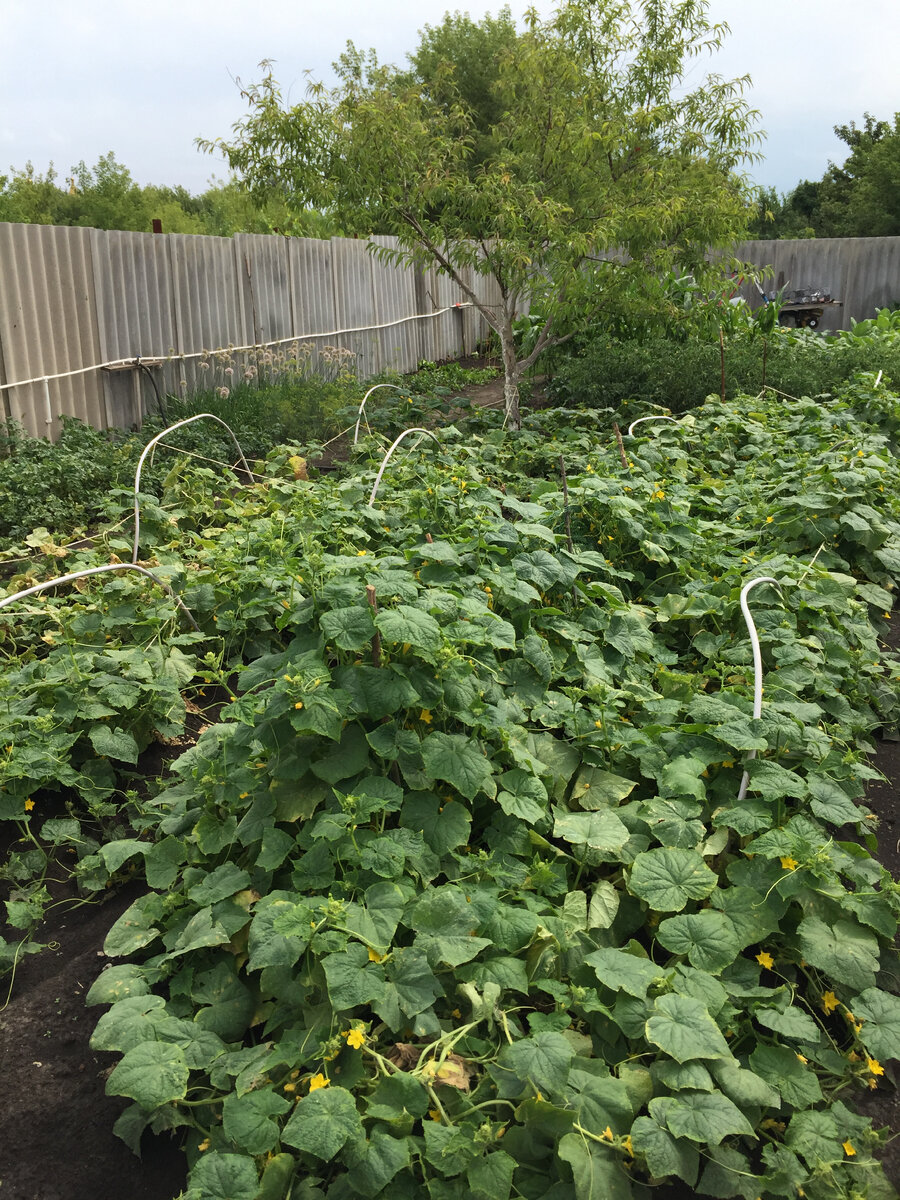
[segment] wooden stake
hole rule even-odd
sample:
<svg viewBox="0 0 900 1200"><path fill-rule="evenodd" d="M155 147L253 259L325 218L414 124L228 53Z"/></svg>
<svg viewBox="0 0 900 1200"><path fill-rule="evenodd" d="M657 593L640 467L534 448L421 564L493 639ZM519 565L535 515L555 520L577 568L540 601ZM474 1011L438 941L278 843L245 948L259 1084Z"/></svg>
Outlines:
<svg viewBox="0 0 900 1200"><path fill-rule="evenodd" d="M565 465L563 456L559 455L559 464L561 473L564 502L565 523L568 549L570 553L574 551L573 542L571 532L571 522L569 504L569 498Z"/></svg>
<svg viewBox="0 0 900 1200"><path fill-rule="evenodd" d="M613 427L623 468L628 469L628 463L626 454L620 429L617 422L614 422Z"/></svg>
<svg viewBox="0 0 900 1200"><path fill-rule="evenodd" d="M382 645L380 633L376 630L372 640L372 656L373 664L376 668L380 668L381 664L381 659ZM373 614L377 614L378 610L376 598L376 590L374 585L366 585L366 594L367 600L373 611Z"/></svg>
<svg viewBox="0 0 900 1200"><path fill-rule="evenodd" d="M724 336L721 326L719 332L720 354L721 380L721 387L720 391L721 397L721 401L724 405L726 398L725 352Z"/></svg>

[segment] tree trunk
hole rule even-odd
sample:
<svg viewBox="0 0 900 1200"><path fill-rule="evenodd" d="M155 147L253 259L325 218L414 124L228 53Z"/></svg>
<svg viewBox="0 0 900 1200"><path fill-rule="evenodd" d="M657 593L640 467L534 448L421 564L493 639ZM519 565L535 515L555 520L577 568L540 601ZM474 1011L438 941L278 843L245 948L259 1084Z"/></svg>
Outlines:
<svg viewBox="0 0 900 1200"><path fill-rule="evenodd" d="M519 385L520 371L511 326L508 330L504 329L499 331L504 370L504 396L506 423L510 429L517 430L521 429L521 420L519 402Z"/></svg>

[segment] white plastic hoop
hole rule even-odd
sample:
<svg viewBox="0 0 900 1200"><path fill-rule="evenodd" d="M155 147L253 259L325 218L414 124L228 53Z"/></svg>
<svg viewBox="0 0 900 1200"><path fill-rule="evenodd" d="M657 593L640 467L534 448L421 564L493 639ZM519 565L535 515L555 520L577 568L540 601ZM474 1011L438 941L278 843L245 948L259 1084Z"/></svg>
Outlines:
<svg viewBox="0 0 900 1200"><path fill-rule="evenodd" d="M402 432L395 440L386 452L379 469L368 501L368 506L372 507L387 464L394 451L405 437L413 433L423 434L431 438L439 445L439 440L433 433L426 429L419 427L412 427Z"/></svg>
<svg viewBox="0 0 900 1200"><path fill-rule="evenodd" d="M208 413L201 413L179 421L168 427L149 441L142 452L137 465L134 484L134 538L132 563L136 565L138 557L140 526L139 491L142 468L146 458L153 448L168 434L179 428L201 419L212 419L224 427L229 434L237 450L245 471L252 475L241 447L234 433L228 424L214 414Z"/></svg>
<svg viewBox="0 0 900 1200"><path fill-rule="evenodd" d="M128 570L137 571L149 578L167 592L186 616L195 631L200 632L199 627L188 608L167 583L148 569L133 563L115 563L102 565L73 572L41 583L0 599L0 609L29 596L53 587L69 583L75 580L103 573Z"/></svg>
<svg viewBox="0 0 900 1200"><path fill-rule="evenodd" d="M657 415L651 415L643 417L637 419L630 424L627 431L627 436L633 436L633 431L637 425L647 421L668 421L674 423L678 423L675 418L669 416Z"/></svg>
<svg viewBox="0 0 900 1200"><path fill-rule="evenodd" d="M366 402L371 394L380 388L391 388L395 390L404 390L398 385L393 385L385 383L375 385L368 390L364 396L360 404L354 431L353 443L354 447L358 442L360 424L363 417Z"/></svg>
<svg viewBox="0 0 900 1200"><path fill-rule="evenodd" d="M773 584L781 594L782 586L774 577L757 577L743 586L740 596L740 604L751 641L754 671L754 686L753 717L758 720L761 716L763 687L761 650L757 630L749 606L747 598L751 590L760 584L766 583ZM739 803L745 798L749 783L749 773L744 770L737 799ZM747 760L756 758L756 750L750 750L747 755Z"/></svg>

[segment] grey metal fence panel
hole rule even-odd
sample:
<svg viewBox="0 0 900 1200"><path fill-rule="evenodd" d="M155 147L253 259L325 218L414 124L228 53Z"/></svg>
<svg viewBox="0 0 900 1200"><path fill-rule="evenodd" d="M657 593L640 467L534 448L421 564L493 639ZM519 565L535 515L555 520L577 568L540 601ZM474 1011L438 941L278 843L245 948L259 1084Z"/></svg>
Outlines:
<svg viewBox="0 0 900 1200"><path fill-rule="evenodd" d="M483 339L482 328L485 324L482 315L473 307L465 307L462 311L462 342L463 350L466 355L474 354L478 345ZM473 268L467 267L463 273L463 278L466 284L478 295L480 280ZM459 300L464 304L469 305L468 296L460 292Z"/></svg>
<svg viewBox="0 0 900 1200"><path fill-rule="evenodd" d="M290 266L286 239L278 236L237 234L233 237L236 275L241 293L247 339L257 348L251 353L238 356L243 371L253 368L247 377L255 373L265 376L285 362L288 354L288 345L266 345L292 336L293 328Z"/></svg>
<svg viewBox="0 0 900 1200"><path fill-rule="evenodd" d="M885 307L900 308L900 237L883 237L868 239L844 239L848 244L845 252L849 261L846 274L847 293L844 308L847 329L851 317L858 321L874 316L878 309Z"/></svg>
<svg viewBox="0 0 900 1200"><path fill-rule="evenodd" d="M445 341L444 332L439 324L441 317L420 321L419 336L420 358L429 361L439 361L445 357ZM437 312L441 306L441 294L438 271L433 268L421 268L417 282L417 308L420 313L429 314Z"/></svg>
<svg viewBox="0 0 900 1200"><path fill-rule="evenodd" d="M380 320L375 308L372 259L366 242L354 239L335 238L331 240L334 281L335 313L338 326L343 329L349 329L373 326ZM352 352L354 357L349 364L361 380L376 373L381 369L379 340L374 330L361 333L344 334L336 340L338 345Z"/></svg>
<svg viewBox="0 0 900 1200"><path fill-rule="evenodd" d="M457 284L435 271L390 266L370 255L365 242L338 238L331 242L244 234L231 239L186 235L147 235L0 223L0 384L37 379L0 391L0 417L11 414L33 434L59 434L59 413L71 413L97 426L135 423L154 396L147 384L136 388L133 371L103 372L96 365L116 358L159 357L170 360L155 370L165 391L232 386L248 363L278 366L279 348L241 355L228 348L308 335L313 346L297 355L305 368L335 373L339 364L333 347L349 348L360 376L369 375L384 367L411 371L420 359L440 360L470 351L487 330L485 320L471 308L387 328L337 335L335 329L379 326L414 313L424 315L468 299ZM900 238L752 241L734 248L740 258L773 270L768 288L825 288L844 303L840 309L827 310L822 328L846 328L886 305L900 303ZM470 270L465 279L488 306L499 302L495 282ZM84 373L57 379L47 377L85 368ZM183 358L208 350L206 367L196 358ZM752 304L760 301L752 287L743 289Z"/></svg>
<svg viewBox="0 0 900 1200"><path fill-rule="evenodd" d="M237 234L233 238L238 274L241 279L246 311L249 305L249 319L247 323L250 340L259 345L291 336L294 331L292 320L290 276L286 239L277 236Z"/></svg>
<svg viewBox="0 0 900 1200"><path fill-rule="evenodd" d="M0 339L0 421L4 422L8 420L10 415L9 404L9 392L4 386L8 381L3 353L3 348L2 339Z"/></svg>
<svg viewBox="0 0 900 1200"><path fill-rule="evenodd" d="M416 312L415 270L401 263L388 261L376 255L372 259L372 270L374 303L379 323L398 321ZM405 320L401 323L379 331L381 368L407 374L415 370L418 362L418 339L415 321ZM377 236L371 239L373 244L395 250L400 245L395 237Z"/></svg>
<svg viewBox="0 0 900 1200"><path fill-rule="evenodd" d="M7 382L57 375L101 360L96 320L90 230L6 223L0 223L0 339ZM95 372L7 389L7 414L35 436L56 437L61 429L60 414L73 415L100 427L108 423L101 385Z"/></svg>
<svg viewBox="0 0 900 1200"><path fill-rule="evenodd" d="M457 309L443 313L433 321L434 329L436 359L443 360L456 357L464 339L463 310ZM436 309L451 308L467 299L457 283L444 273L435 271L433 275L433 293Z"/></svg>
<svg viewBox="0 0 900 1200"><path fill-rule="evenodd" d="M320 334L329 334L337 327L334 298L334 281L332 265L332 247L329 241L301 238L291 238L287 245L293 326L292 333L298 340L295 351L299 365L309 370L317 370L321 364L321 348L332 343L334 338L314 336Z"/></svg>
<svg viewBox="0 0 900 1200"><path fill-rule="evenodd" d="M121 427L139 425L146 414L157 407L156 395L150 375L161 395L178 390L181 373L172 360L156 365L160 358L166 359L174 351L177 341L169 242L164 236L143 233L91 230L91 240L101 361L147 358L151 365L101 371L99 378L104 391L108 423Z"/></svg>
<svg viewBox="0 0 900 1200"><path fill-rule="evenodd" d="M181 374L188 392L208 388L231 387L246 364L242 355L235 358L229 347L249 344L253 340L244 309L241 284L237 273L232 238L169 234L176 320L176 352L188 356L204 350L209 352L205 359L187 358L182 365Z"/></svg>
<svg viewBox="0 0 900 1200"><path fill-rule="evenodd" d="M736 256L761 268L770 268L764 286L766 291L815 289L827 291L843 304L840 308L825 309L821 326L822 330L849 329L851 319L860 320L873 316L877 308L900 303L900 238L873 238L759 240L742 243L735 247ZM754 288L744 287L740 293L754 306L761 301Z"/></svg>

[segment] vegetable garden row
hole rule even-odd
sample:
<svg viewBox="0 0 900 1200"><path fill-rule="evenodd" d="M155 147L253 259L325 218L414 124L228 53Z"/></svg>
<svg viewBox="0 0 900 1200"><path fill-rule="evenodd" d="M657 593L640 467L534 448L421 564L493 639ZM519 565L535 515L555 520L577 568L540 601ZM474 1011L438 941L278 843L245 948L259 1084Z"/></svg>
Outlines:
<svg viewBox="0 0 900 1200"><path fill-rule="evenodd" d="M338 1200L389 1195L396 1200L618 1200L649 1195L663 1182L715 1197L880 1197L892 1194L876 1158L884 1137L853 1109L853 1095L881 1084L900 1045L896 936L900 887L876 861L875 821L862 801L874 731L897 720L900 661L884 648L900 561L900 474L894 454L900 400L865 375L831 399L793 399L771 392L636 426L619 454L609 411L545 410L512 434L489 412L396 449L371 499L385 439L364 436L345 470L317 476L289 447L271 454L254 484L176 457L159 496L142 496L139 564L169 585L200 627L193 631L172 596L125 571L33 596L0 614L0 819L19 825L5 876L14 883L0 963L13 970L38 933L51 865L67 861L86 897L135 875L149 887L111 928L89 1003L103 1006L92 1044L120 1056L106 1088L130 1100L116 1130L136 1151L146 1127L182 1137L190 1166L188 1200ZM45 541L45 565L8 580L8 593L67 572L131 558L126 524L81 551ZM139 755L154 740L174 740L216 694L225 704L160 782L139 777ZM760 717L754 717L753 651L740 593L758 575L778 581L751 590L765 682Z"/></svg>

